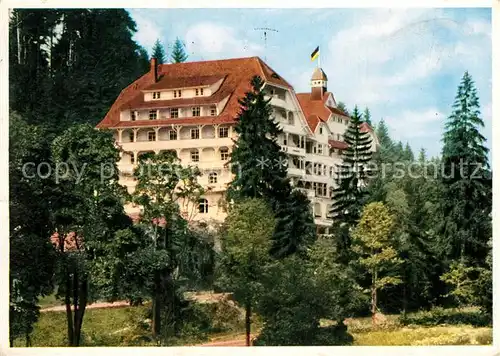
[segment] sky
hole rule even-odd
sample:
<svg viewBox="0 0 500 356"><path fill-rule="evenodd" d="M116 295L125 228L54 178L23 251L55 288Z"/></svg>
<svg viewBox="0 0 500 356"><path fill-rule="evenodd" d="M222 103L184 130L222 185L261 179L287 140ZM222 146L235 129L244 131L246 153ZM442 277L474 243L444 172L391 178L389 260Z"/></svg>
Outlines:
<svg viewBox="0 0 500 356"><path fill-rule="evenodd" d="M296 92L310 91L309 81L317 62L311 62L310 53L320 45L320 63L328 78L328 90L332 92L336 100L344 102L351 111L355 105L362 109L369 107L374 124L384 118L393 139L409 143L416 154L421 147L425 148L429 156L439 156L442 146L441 137L461 79L466 70L470 73L476 85L481 106L481 113L485 126L481 131L487 139L487 145L491 150L492 88L491 8L425 8L391 9L387 8L333 9L127 9L138 26L134 39L150 52L157 38L163 43L168 55L174 40L178 37L185 43L190 61L259 56L281 76L294 86ZM262 28L270 28L265 40Z"/></svg>

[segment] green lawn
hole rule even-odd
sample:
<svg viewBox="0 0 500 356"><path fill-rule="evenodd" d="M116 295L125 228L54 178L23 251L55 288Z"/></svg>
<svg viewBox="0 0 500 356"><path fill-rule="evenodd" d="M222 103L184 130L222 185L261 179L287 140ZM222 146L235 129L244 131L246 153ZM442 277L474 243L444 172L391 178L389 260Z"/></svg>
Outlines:
<svg viewBox="0 0 500 356"><path fill-rule="evenodd" d="M490 345L492 341L492 327L474 327L470 325L438 325L432 326L400 325L398 315L389 315L385 324L373 327L371 323L371 318L358 318L351 320L348 324L348 330L354 337L354 345L372 346L409 345ZM153 346L146 329L142 329L138 326L145 318L146 307L122 307L124 308L90 309L86 311L83 327L83 346ZM32 346L65 346L66 328L65 312L43 312L36 326L32 338ZM181 339L172 341L172 345L192 345L210 341L214 339L223 340L230 340L235 335L241 338L245 326L239 322L233 322L234 327L229 327L225 331L211 332L200 335L198 331L188 329L185 336ZM24 346L24 340L20 339L15 341L15 346ZM260 326L257 322L252 329L257 331Z"/></svg>

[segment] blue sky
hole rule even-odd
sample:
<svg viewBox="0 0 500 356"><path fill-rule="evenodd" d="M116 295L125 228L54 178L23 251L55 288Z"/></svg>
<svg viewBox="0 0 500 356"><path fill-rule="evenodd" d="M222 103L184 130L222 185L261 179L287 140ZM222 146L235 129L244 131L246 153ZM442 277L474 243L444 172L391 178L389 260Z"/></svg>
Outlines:
<svg viewBox="0 0 500 356"><path fill-rule="evenodd" d="M482 131L488 140L487 146L491 149L492 94L491 89L491 9L459 8L434 9L428 8L396 9L366 9L128 9L139 28L134 38L149 51L158 37L168 49L177 36L184 41L191 61L253 56L258 55L300 92L309 91L309 79L316 64L310 61L309 56L316 46L320 45L321 65L329 78L328 87L338 101L344 101L351 110L356 103L360 108L369 107L374 123L383 118L389 126L391 137L410 143L415 152L424 146L432 157L440 153L443 125L451 110L457 87L464 72L468 70L476 83L485 127ZM255 28L273 28L279 32L269 31L265 45L263 33Z"/></svg>

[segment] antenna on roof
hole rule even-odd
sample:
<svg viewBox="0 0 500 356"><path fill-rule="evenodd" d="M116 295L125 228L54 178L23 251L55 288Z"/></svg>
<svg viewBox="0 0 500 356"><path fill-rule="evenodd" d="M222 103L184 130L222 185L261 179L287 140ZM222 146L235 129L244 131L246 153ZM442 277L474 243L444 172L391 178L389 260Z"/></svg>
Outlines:
<svg viewBox="0 0 500 356"><path fill-rule="evenodd" d="M264 46L265 52L264 57L264 61L267 61L267 33L270 32L279 32L278 30L270 28L264 27L260 28L254 28L254 30L259 31L263 31L264 37Z"/></svg>

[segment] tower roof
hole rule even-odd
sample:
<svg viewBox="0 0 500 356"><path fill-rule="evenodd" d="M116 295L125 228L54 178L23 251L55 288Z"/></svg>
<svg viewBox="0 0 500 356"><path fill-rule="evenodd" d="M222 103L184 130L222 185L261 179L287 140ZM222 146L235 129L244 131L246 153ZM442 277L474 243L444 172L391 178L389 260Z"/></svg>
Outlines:
<svg viewBox="0 0 500 356"><path fill-rule="evenodd" d="M315 68L314 72L313 72L311 80L319 80L328 81L327 76L321 68L317 67L318 68Z"/></svg>

